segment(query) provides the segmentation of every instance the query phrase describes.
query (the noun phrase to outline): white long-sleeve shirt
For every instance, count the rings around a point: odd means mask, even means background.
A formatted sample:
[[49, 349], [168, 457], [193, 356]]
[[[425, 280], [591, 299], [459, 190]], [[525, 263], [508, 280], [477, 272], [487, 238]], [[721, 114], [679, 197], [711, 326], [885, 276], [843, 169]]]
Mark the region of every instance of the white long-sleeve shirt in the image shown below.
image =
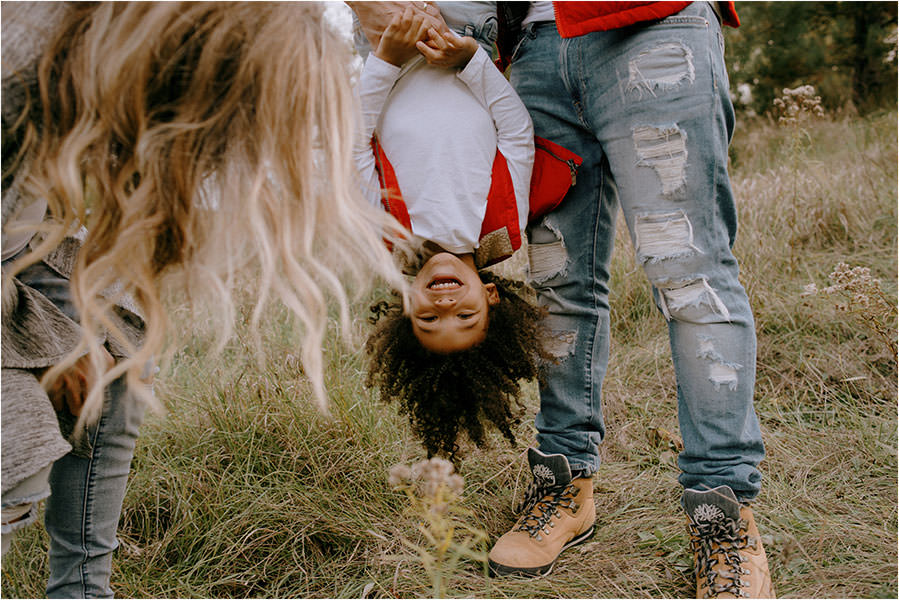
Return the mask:
[[524, 230], [527, 221], [529, 188], [534, 156], [533, 127], [526, 108], [483, 49], [479, 48], [463, 70], [434, 67], [419, 58], [400, 69], [370, 54], [366, 61], [359, 82], [363, 127], [353, 153], [368, 200], [380, 207], [380, 191], [370, 139], [375, 132], [395, 172], [410, 218], [413, 233], [454, 253], [473, 252], [477, 247], [491, 182], [492, 165], [498, 149], [506, 159], [517, 199], [520, 230]]

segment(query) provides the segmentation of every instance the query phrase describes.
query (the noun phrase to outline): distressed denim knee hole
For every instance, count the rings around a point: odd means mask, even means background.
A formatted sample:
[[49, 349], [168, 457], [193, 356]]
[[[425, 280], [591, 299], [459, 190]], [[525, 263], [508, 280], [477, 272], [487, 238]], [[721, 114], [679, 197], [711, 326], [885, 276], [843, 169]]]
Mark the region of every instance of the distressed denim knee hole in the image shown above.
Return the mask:
[[710, 312], [717, 315], [725, 321], [730, 321], [730, 314], [728, 309], [716, 292], [710, 285], [705, 277], [700, 278], [680, 284], [656, 284], [659, 294], [660, 307], [667, 320], [678, 319], [690, 320], [681, 313], [686, 309], [690, 308], [705, 309]]
[[693, 244], [694, 237], [692, 225], [685, 213], [681, 210], [676, 212], [643, 214], [636, 217], [634, 228], [635, 244], [638, 258], [643, 264], [659, 262], [663, 260], [683, 257], [703, 252]]
[[661, 126], [639, 126], [634, 128], [633, 137], [637, 159], [637, 166], [653, 168], [660, 180], [662, 195], [669, 196], [683, 189], [686, 183], [687, 151], [686, 145], [687, 133], [675, 124]]
[[530, 269], [530, 279], [533, 284], [541, 284], [557, 276], [567, 274], [568, 254], [561, 232], [545, 219], [541, 225], [532, 229], [528, 246], [528, 253]]
[[738, 382], [738, 371], [742, 370], [742, 365], [728, 361], [721, 355], [716, 346], [715, 340], [711, 337], [707, 336], [700, 336], [698, 339], [699, 345], [697, 353], [697, 358], [705, 360], [709, 363], [708, 379], [713, 385], [716, 391], [719, 391], [724, 385], [731, 391], [736, 391]]

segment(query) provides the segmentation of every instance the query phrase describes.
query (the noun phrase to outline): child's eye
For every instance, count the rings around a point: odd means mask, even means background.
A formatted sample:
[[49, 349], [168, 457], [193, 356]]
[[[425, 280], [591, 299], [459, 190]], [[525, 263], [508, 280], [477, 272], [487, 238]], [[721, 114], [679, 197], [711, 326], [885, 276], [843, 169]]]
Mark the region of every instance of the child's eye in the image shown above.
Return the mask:
[[437, 320], [437, 317], [432, 315], [428, 315], [430, 316], [426, 316], [418, 317], [419, 320], [425, 322], [429, 322], [427, 323], [433, 322]]
[[475, 316], [475, 313], [459, 313], [458, 318], [465, 320], [469, 319]]

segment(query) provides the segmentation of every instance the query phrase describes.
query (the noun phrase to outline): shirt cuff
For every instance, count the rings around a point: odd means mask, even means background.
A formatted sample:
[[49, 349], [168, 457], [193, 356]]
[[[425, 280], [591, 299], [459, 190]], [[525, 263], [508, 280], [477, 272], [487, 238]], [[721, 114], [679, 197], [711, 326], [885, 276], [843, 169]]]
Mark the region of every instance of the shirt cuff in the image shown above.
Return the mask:
[[467, 65], [459, 72], [457, 76], [464, 81], [471, 81], [478, 73], [482, 73], [487, 64], [492, 68], [496, 68], [491, 61], [489, 56], [479, 44], [477, 49]]
[[364, 69], [374, 75], [380, 78], [387, 78], [396, 79], [401, 69], [401, 68], [379, 58], [372, 51], [369, 55], [365, 62]]

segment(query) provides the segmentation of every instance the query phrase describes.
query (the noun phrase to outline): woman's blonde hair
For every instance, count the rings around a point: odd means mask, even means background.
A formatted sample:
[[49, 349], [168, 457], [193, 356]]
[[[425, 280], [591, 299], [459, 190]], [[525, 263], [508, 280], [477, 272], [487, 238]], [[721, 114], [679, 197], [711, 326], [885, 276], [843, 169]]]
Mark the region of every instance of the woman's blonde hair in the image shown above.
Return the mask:
[[[400, 287], [403, 283], [382, 241], [382, 229], [391, 226], [385, 214], [363, 203], [351, 159], [357, 109], [350, 83], [351, 52], [348, 43], [333, 31], [318, 3], [273, 3], [113, 2], [75, 4], [38, 65], [39, 97], [33, 102], [26, 148], [31, 166], [25, 192], [47, 199], [52, 222], [40, 246], [20, 266], [45, 256], [80, 222], [88, 231], [73, 271], [71, 289], [84, 332], [82, 346], [46, 374], [51, 381], [88, 348], [95, 364], [102, 364], [98, 335], [105, 332], [124, 345], [129, 342], [111, 317], [110, 287], [116, 286], [136, 299], [146, 321], [145, 341], [102, 378], [103, 386], [124, 373], [136, 389], [144, 365], [183, 333], [173, 331], [162, 299], [168, 289], [185, 289], [191, 298], [211, 297], [225, 324], [219, 338], [222, 344], [231, 336], [236, 313], [235, 292], [239, 273], [258, 273], [251, 324], [256, 331], [268, 301], [278, 298], [297, 316], [304, 332], [302, 360], [318, 401], [325, 405], [321, 349], [330, 307], [336, 307], [342, 324], [350, 321], [344, 282], [368, 283], [375, 274]], [[96, 417], [102, 396], [99, 387], [90, 393], [81, 419]]]

